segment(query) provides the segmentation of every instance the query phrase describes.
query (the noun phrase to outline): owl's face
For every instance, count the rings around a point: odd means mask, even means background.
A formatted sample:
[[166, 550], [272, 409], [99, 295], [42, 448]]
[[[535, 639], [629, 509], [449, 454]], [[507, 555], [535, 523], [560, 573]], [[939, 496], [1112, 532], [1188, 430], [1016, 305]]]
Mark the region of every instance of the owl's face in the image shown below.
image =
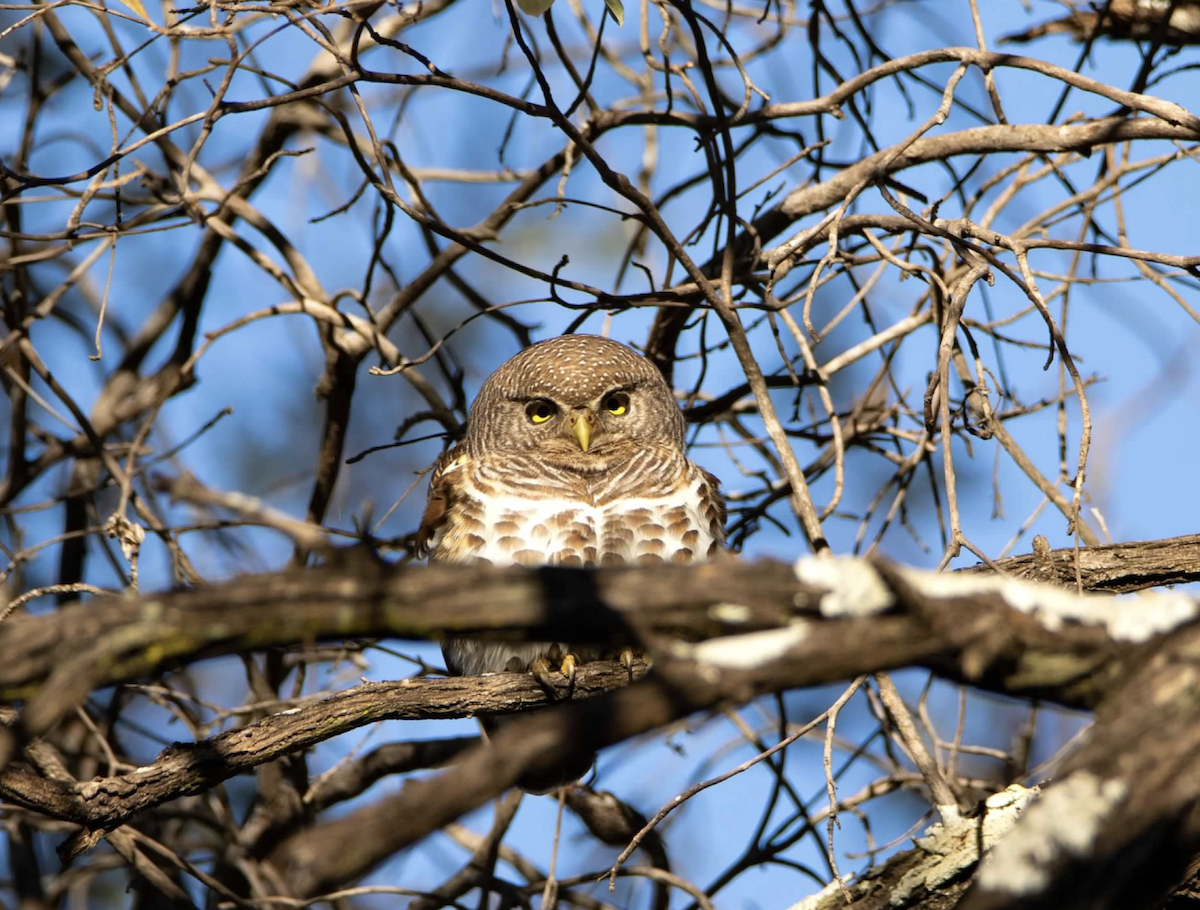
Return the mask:
[[606, 463], [651, 444], [668, 444], [683, 450], [685, 423], [669, 387], [653, 364], [624, 345], [595, 335], [562, 336], [534, 345], [513, 357], [488, 378], [471, 409], [466, 437], [474, 454], [517, 452], [540, 454], [552, 461], [585, 467]]

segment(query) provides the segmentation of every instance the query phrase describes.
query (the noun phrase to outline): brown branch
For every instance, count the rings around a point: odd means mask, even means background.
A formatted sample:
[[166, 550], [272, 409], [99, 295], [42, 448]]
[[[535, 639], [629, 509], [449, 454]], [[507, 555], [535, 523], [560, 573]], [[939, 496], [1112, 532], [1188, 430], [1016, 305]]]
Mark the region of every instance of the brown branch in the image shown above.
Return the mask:
[[[1083, 548], [1077, 551], [1072, 548], [1052, 550], [1036, 541], [1033, 553], [1008, 558], [997, 562], [1005, 573], [1013, 577], [1070, 588], [1075, 587], [1077, 562], [1084, 590], [1120, 594], [1156, 587], [1200, 581], [1200, 534], [1158, 540], [1142, 541]], [[978, 565], [961, 571], [968, 574], [992, 574], [988, 566]]]
[[1003, 907], [1009, 910], [1047, 910], [1067, 904], [1105, 910], [1153, 906], [1183, 879], [1200, 848], [1200, 702], [1196, 699], [1200, 637], [1193, 630], [1166, 638], [1149, 659], [1138, 662], [1098, 708], [1093, 733], [1061, 766], [1039, 804], [1034, 804], [988, 860], [961, 906], [966, 910]]
[[[22, 718], [28, 732], [42, 732], [96, 687], [143, 677], [203, 657], [314, 641], [360, 636], [435, 638], [447, 634], [589, 641], [614, 646], [638, 641], [649, 647], [664, 637], [694, 640], [780, 628], [799, 616], [818, 614], [824, 587], [799, 581], [788, 566], [768, 561], [755, 564], [727, 561], [691, 567], [621, 568], [594, 570], [382, 565], [358, 550], [342, 551], [328, 567], [243, 577], [229, 582], [140, 598], [112, 597], [70, 606], [48, 616], [13, 616], [0, 629], [0, 699], [28, 698]], [[1173, 582], [1198, 579], [1195, 537], [1173, 541], [1123, 545], [1096, 583], [1105, 590], [1145, 586], [1154, 576], [1150, 560], [1138, 560], [1135, 572], [1122, 575], [1117, 566], [1131, 547], [1145, 547], [1171, 556], [1157, 577]], [[908, 582], [897, 579], [892, 594], [900, 603], [924, 608], [929, 595], [910, 591]], [[997, 594], [977, 597], [1006, 613], [1009, 609]], [[1059, 692], [1058, 699], [1074, 703], [1087, 697]], [[1044, 565], [1060, 566], [1066, 557], [1060, 553]], [[838, 679], [865, 671], [847, 669]]]
[[[71, 705], [53, 683], [64, 671], [98, 686], [117, 677], [88, 677], [87, 670], [124, 674], [137, 667], [161, 667], [168, 641], [178, 649], [173, 658], [341, 635], [464, 632], [607, 641], [635, 626], [649, 647], [669, 633], [676, 643], [656, 654], [656, 673], [626, 691], [606, 692], [627, 679], [621, 666], [600, 661], [582, 666], [573, 691], [550, 695], [525, 674], [366, 684], [198, 743], [173, 746], [151, 765], [120, 776], [75, 783], [44, 779], [16, 765], [0, 772], [0, 792], [9, 800], [45, 815], [108, 831], [166, 800], [203, 791], [233, 775], [365, 724], [392, 718], [455, 717], [544, 706], [569, 694], [573, 702], [500, 732], [494, 750], [482, 746], [468, 755], [444, 789], [402, 791], [419, 811], [400, 813], [412, 821], [396, 827], [390, 849], [414, 840], [505, 789], [522, 772], [576, 753], [584, 754], [705, 709], [744, 702], [759, 695], [915, 664], [995, 691], [1047, 698], [1082, 707], [1100, 704], [1152, 644], [1136, 644], [1173, 628], [1180, 642], [1200, 635], [1179, 601], [1166, 622], [1150, 604], [1140, 626], [1105, 612], [1103, 597], [1094, 602], [995, 579], [904, 574], [886, 568], [874, 583], [864, 562], [841, 563], [841, 579], [828, 575], [829, 561], [807, 560], [801, 581], [786, 565], [724, 562], [707, 566], [565, 572], [443, 566], [295, 571], [138, 600], [110, 597], [44, 617], [19, 617], [0, 628], [0, 652], [7, 667], [25, 653], [24, 680], [41, 659], [60, 661], [48, 684], [30, 700], [20, 720], [33, 730]], [[65, 648], [83, 648], [82, 639], [94, 636], [98, 645], [82, 661], [61, 661], [45, 638], [70, 631]], [[1096, 610], [1095, 623], [1078, 624], [1086, 609]]]
[[[0, 770], [0, 796], [44, 815], [107, 831], [166, 801], [207, 791], [222, 781], [282, 757], [298, 753], [341, 734], [378, 721], [468, 717], [488, 713], [521, 711], [570, 699], [585, 699], [629, 683], [629, 671], [618, 662], [598, 661], [581, 666], [571, 692], [564, 677], [557, 691], [548, 692], [528, 674], [500, 674], [484, 677], [427, 678], [363, 684], [196, 743], [177, 743], [166, 750], [152, 763], [127, 774], [78, 783], [47, 779], [17, 766]], [[320, 805], [330, 805], [335, 798], [347, 798], [371, 779], [357, 776], [316, 794]], [[450, 751], [441, 753], [442, 761], [464, 748], [461, 742]], [[635, 665], [635, 679], [645, 675], [646, 665]]]

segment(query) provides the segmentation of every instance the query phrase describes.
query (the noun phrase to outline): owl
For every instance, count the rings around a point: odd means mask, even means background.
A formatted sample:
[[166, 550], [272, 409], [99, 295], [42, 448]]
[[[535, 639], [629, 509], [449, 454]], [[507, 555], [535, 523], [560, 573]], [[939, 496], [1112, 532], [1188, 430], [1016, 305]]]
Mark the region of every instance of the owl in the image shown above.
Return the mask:
[[[567, 335], [532, 345], [506, 362], [486, 380], [470, 410], [464, 440], [440, 458], [432, 471], [427, 507], [417, 537], [417, 553], [437, 562], [573, 566], [641, 565], [708, 560], [723, 547], [725, 513], [716, 478], [689, 460], [685, 452], [685, 422], [672, 392], [655, 366], [627, 346], [596, 335]], [[577, 662], [602, 657], [597, 648], [575, 646], [568, 642], [507, 643], [450, 638], [441, 645], [448, 669], [455, 675], [529, 671], [540, 677], [554, 667], [573, 678]], [[519, 783], [530, 792], [546, 792], [587, 772], [593, 757], [584, 763]], [[484, 729], [493, 729], [502, 718], [487, 718]]]

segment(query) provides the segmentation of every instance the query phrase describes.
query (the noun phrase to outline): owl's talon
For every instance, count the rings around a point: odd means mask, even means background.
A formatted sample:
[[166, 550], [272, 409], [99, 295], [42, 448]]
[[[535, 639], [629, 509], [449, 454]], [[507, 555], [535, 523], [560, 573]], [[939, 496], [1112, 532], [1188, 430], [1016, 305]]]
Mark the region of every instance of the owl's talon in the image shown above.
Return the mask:
[[567, 678], [568, 688], [568, 698], [573, 691], [577, 674], [578, 659], [575, 654], [568, 653], [564, 655], [559, 650], [557, 655], [552, 653], [538, 656], [529, 664], [529, 671], [550, 696], [556, 696], [560, 683], [556, 684], [555, 676], [560, 673]]
[[538, 656], [529, 664], [528, 671], [549, 695], [553, 696], [555, 692], [555, 688], [552, 676], [552, 666], [545, 656]]
[[632, 683], [634, 676], [634, 653], [632, 648], [628, 647], [623, 647], [620, 652], [619, 657], [620, 662], [626, 669], [629, 676], [629, 679]]

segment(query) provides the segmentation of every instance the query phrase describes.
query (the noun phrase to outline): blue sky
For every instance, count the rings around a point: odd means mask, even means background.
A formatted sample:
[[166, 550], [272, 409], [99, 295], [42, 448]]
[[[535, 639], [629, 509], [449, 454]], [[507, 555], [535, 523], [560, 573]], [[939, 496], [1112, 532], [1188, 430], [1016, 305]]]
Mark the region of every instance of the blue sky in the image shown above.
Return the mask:
[[[1162, 291], [1139, 279], [1128, 262], [1105, 260], [1091, 284], [1073, 287], [1066, 335], [1083, 374], [1100, 380], [1088, 390], [1095, 430], [1087, 477], [1087, 501], [1115, 542], [1194, 533], [1200, 489], [1195, 470], [1200, 404], [1193, 357], [1200, 327]], [[234, 410], [163, 470], [188, 469], [212, 487], [242, 491], [302, 517], [312, 480], [322, 409], [312, 392], [324, 364], [316, 333], [304, 316], [259, 320], [217, 341], [199, 362], [196, 387], [165, 404], [150, 442], [161, 450], [184, 439], [228, 406]], [[370, 192], [339, 217], [308, 223], [349, 200], [359, 180], [341, 145], [304, 133], [290, 147], [311, 152], [281, 161], [253, 202], [295, 242], [327, 290], [361, 287], [376, 217]], [[194, 226], [121, 238], [113, 262], [103, 357], [92, 363], [90, 341], [56, 321], [35, 325], [31, 338], [76, 401], [89, 408], [120, 355], [115, 328], [136, 329], [189, 265], [200, 231]], [[363, 86], [377, 123], [413, 168], [494, 168], [509, 112], [477, 97], [441, 91], [418, 91], [398, 118], [392, 87]], [[695, 779], [724, 770], [753, 754], [729, 720], [718, 717], [607, 751], [600, 760], [600, 783], [649, 813]], [[645, 277], [633, 268], [617, 286], [618, 265], [633, 224], [574, 203], [555, 216], [549, 204], [522, 211], [495, 248], [547, 272], [566, 255], [564, 275], [616, 291], [642, 290]], [[756, 769], [696, 798], [667, 827], [677, 870], [703, 884], [735, 857], [758, 818], [770, 776]], [[984, 551], [996, 556], [1040, 505], [1040, 495], [992, 442], [955, 443], [965, 533]], [[493, 8], [478, 2], [406, 31], [403, 38], [448, 72], [520, 93], [529, 75], [514, 47], [502, 76], [495, 64], [509, 25]], [[1129, 189], [1120, 197], [1131, 247], [1193, 255], [1200, 172], [1194, 159]], [[327, 522], [348, 530], [371, 503], [378, 519], [441, 450], [433, 440], [374, 455], [343, 470]], [[31, 167], [40, 174], [66, 174], [89, 164], [107, 144], [107, 116], [91, 108], [89, 88], [74, 84], [53, 97]], [[975, 44], [966, 4], [935, 0], [895, 5], [869, 19], [873, 33], [893, 57], [938, 46]], [[228, 245], [218, 260], [202, 319], [202, 335], [288, 296], [253, 263]], [[185, 536], [188, 553], [208, 579], [282, 566], [292, 546], [273, 532], [243, 531]], [[460, 271], [494, 303], [518, 302], [508, 311], [548, 338], [569, 326], [579, 313], [545, 301], [545, 287], [481, 259], [467, 259]], [[346, 455], [383, 443], [420, 401], [402, 378], [370, 376], [361, 370]], [[1004, 328], [1037, 348], [980, 346], [987, 367], [1004, 373], [1025, 404], [1056, 395], [1059, 363], [1043, 372], [1046, 331], [1034, 313]], [[882, 459], [856, 452], [849, 460], [846, 498], [825, 529], [839, 553], [855, 549], [862, 515], [892, 470]], [[936, 566], [942, 550], [928, 478], [920, 479], [907, 500], [913, 533], [894, 523], [879, 551], [906, 564]], [[938, 108], [939, 94], [881, 81], [871, 93], [871, 129], [882, 146], [898, 142]], [[775, 102], [811, 97], [811, 51], [800, 27], [750, 73]], [[454, 333], [447, 346], [464, 369], [469, 393], [519, 346], [511, 333], [477, 319]], [[720, 907], [783, 908], [816, 888], [794, 869], [773, 867], [744, 876], [720, 893]], [[1058, 85], [1038, 74], [1002, 68], [995, 75], [1010, 123], [1044, 123], [1058, 98]], [[463, 857], [441, 837], [373, 874], [371, 881], [417, 887], [437, 884]], [[244, 114], [218, 121], [199, 161], [227, 184], [266, 114]], [[428, 198], [447, 222], [467, 227], [491, 211], [509, 185], [428, 183]], [[749, 449], [723, 450], [714, 431], [704, 431], [693, 454], [735, 493], [752, 489], [763, 461]], [[1021, 707], [973, 694], [965, 740], [1005, 749], [1024, 714]], [[692, 133], [659, 129], [654, 189], [659, 192], [703, 166]], [[936, 358], [937, 336], [929, 326], [908, 340], [896, 363], [897, 384], [916, 408]], [[1055, 410], [1050, 407], [1008, 425], [1042, 472], [1055, 477], [1059, 461]], [[746, 547], [744, 556], [794, 559], [807, 549], [784, 500]], [[543, 867], [549, 855], [554, 805], [543, 798], [525, 800], [511, 840]], [[292, 79], [308, 68], [316, 48], [292, 28], [264, 37], [256, 60]], [[1057, 4], [981, 0], [987, 41], [1055, 15]], [[521, 122], [507, 145], [504, 164], [518, 169], [538, 163], [561, 144], [550, 124]], [[1096, 79], [1127, 88], [1140, 64], [1133, 48], [1100, 43], [1080, 71]], [[459, 293], [442, 281], [422, 298], [416, 311], [437, 336], [473, 313]], [[401, 218], [384, 248], [401, 281], [412, 279], [429, 260], [420, 234]], [[867, 298], [878, 325], [906, 316], [921, 288], [888, 273]], [[994, 288], [976, 287], [965, 314], [980, 321], [1015, 314], [1026, 306], [1022, 294], [999, 275]], [[897, 793], [874, 807], [872, 837], [880, 844], [900, 835], [922, 810], [918, 798]], [[995, 227], [1011, 229], [1065, 197], [1062, 185], [1046, 179], [1023, 190]], [[1194, 49], [1174, 59], [1179, 71], [1152, 88], [1153, 93], [1187, 106], [1200, 96]], [[805, 798], [823, 793], [819, 745], [804, 742], [789, 752], [789, 771]], [[583, 326], [636, 345], [644, 342], [653, 311], [634, 309]], [[607, 135], [598, 146], [604, 156], [633, 172], [645, 150], [645, 133], [634, 128]], [[792, 144], [769, 139], [739, 162], [744, 185], [766, 174], [795, 152]], [[382, 725], [369, 740], [456, 735], [474, 729], [466, 721]], [[826, 120], [830, 159], [850, 162], [867, 151], [855, 122]], [[582, 162], [572, 170], [564, 195], [627, 210]], [[1041, 717], [1035, 752], [1045, 758], [1080, 725], [1079, 717], [1047, 710]], [[1057, 546], [1071, 545], [1063, 516], [1047, 509], [1028, 524], [1012, 552], [1025, 552], [1038, 532]], [[613, 852], [584, 844], [570, 827], [561, 875], [608, 865]], [[239, 669], [224, 661], [196, 674], [230, 705], [244, 699]], [[413, 530], [425, 497], [422, 481], [376, 532], [386, 538]], [[821, 363], [870, 334], [860, 318], [850, 317], [815, 348]], [[704, 184], [671, 203], [664, 215], [680, 231], [695, 223], [709, 200]], [[829, 388], [840, 407], [855, 402], [875, 366], [864, 362], [836, 376]], [[1057, 38], [1007, 49], [1073, 68], [1079, 47]], [[140, 574], [146, 590], [171, 584], [165, 550], [148, 537]], [[790, 720], [805, 722], [836, 697], [838, 688], [787, 695]], [[900, 179], [932, 199], [946, 193], [953, 178], [936, 167], [906, 171]], [[42, 504], [63, 492], [69, 476], [60, 468], [27, 489], [15, 505]], [[849, 707], [839, 730], [853, 745], [875, 727], [860, 695]], [[26, 229], [53, 230], [73, 201], [26, 206]], [[727, 352], [714, 355], [704, 388], [718, 393], [737, 382], [738, 367]], [[840, 309], [852, 291], [839, 279], [820, 291], [813, 314], [818, 325]], [[26, 543], [59, 533], [61, 508], [23, 517]], [[747, 214], [775, 186], [793, 187], [811, 175], [801, 162], [746, 196]], [[938, 686], [930, 704], [943, 736], [952, 736], [957, 694]], [[166, 45], [157, 41], [136, 58], [135, 69], [152, 85], [166, 63]], [[368, 734], [364, 731], [318, 748], [313, 772], [331, 766]], [[601, 64], [595, 90], [601, 104], [630, 96], [630, 88]], [[176, 118], [207, 103], [203, 86], [195, 80], [181, 89], [168, 114]], [[26, 569], [29, 586], [52, 581], [59, 549], [50, 546]], [[783, 368], [770, 332], [760, 325], [751, 337], [766, 372]], [[411, 317], [389, 336], [410, 357], [428, 348]], [[1069, 267], [1069, 254], [1041, 250], [1030, 255], [1033, 269], [1052, 277]], [[957, 95], [981, 111], [989, 109], [981, 75], [972, 70]], [[635, 45], [638, 13], [630, 3], [624, 30], [608, 29], [605, 40], [628, 50]], [[220, 45], [191, 42], [182, 47], [184, 69], [226, 52]], [[1062, 109], [1094, 115], [1111, 109], [1111, 102], [1073, 92]], [[863, 850], [862, 826], [847, 816], [837, 839], [840, 851]], [[1072, 472], [1081, 424], [1076, 404], [1067, 407], [1067, 462]], [[862, 761], [841, 780], [842, 792], [852, 792], [881, 773]], [[82, 37], [97, 37], [89, 12], [66, 7], [60, 14]], [[1101, 155], [1063, 168], [1078, 187], [1095, 179]], [[232, 101], [262, 97], [261, 82], [243, 73], [227, 94]], [[391, 50], [370, 56], [374, 68], [414, 71], [414, 62]], [[816, 870], [825, 868], [813, 838], [787, 856]], [[667, 267], [661, 247], [652, 244], [640, 259], [660, 281]], [[405, 663], [373, 657], [372, 679], [408, 673]], [[140, 718], [170, 739], [183, 735], [148, 705]], [[90, 580], [112, 586], [116, 575], [94, 550]], [[310, 682], [310, 688], [354, 684], [341, 667]], [[20, 98], [0, 94], [0, 122], [15, 122]], [[70, 294], [62, 305], [91, 327], [96, 315]], [[858, 64], [830, 41], [831, 62], [848, 76]], [[1168, 143], [1143, 143], [1129, 150], [1136, 159], [1172, 151]], [[932, 136], [978, 124], [958, 110]], [[940, 88], [954, 67], [946, 63], [921, 71]], [[890, 211], [875, 192], [866, 192], [857, 211]], [[911, 672], [899, 678], [907, 695], [919, 693], [925, 675]], [[1053, 226], [1052, 237], [1076, 239], [1077, 217]], [[747, 723], [761, 727], [773, 704], [743, 710]], [[562, 71], [548, 72], [560, 103], [571, 95]], [[130, 46], [144, 34], [137, 25], [120, 21], [117, 31]], [[157, 156], [149, 146], [122, 164], [126, 173]], [[88, 273], [97, 288], [108, 280], [106, 255]], [[831, 474], [812, 487], [818, 505], [831, 496]], [[685, 388], [695, 380], [696, 361], [683, 361], [678, 379]], [[581, 41], [568, 16], [557, 18], [568, 45]], [[1174, 284], [1194, 308], [1200, 299], [1193, 281]], [[172, 331], [149, 358], [159, 364], [175, 342]], [[739, 25], [730, 39], [746, 47], [754, 29]], [[797, 457], [805, 465], [817, 450], [797, 441]], [[704, 260], [713, 238], [704, 234], [693, 254]], [[148, 759], [162, 745], [132, 738]], [[776, 407], [790, 414], [793, 396], [777, 392]], [[867, 543], [879, 527], [886, 505], [867, 524]], [[377, 280], [373, 306], [387, 300], [386, 282]], [[972, 186], [1010, 160], [985, 164]], [[197, 134], [185, 127], [175, 139], [185, 149]], [[1112, 230], [1114, 209], [1106, 202], [1099, 219]], [[0, 151], [11, 152], [13, 137], [0, 129]], [[814, 140], [814, 123], [788, 124]], [[363, 798], [401, 786], [388, 779]], [[402, 646], [436, 660], [431, 646]], [[995, 516], [993, 490], [1002, 495], [1003, 516]], [[177, 506], [172, 520], [187, 521], [188, 508]], [[939, 214], [958, 216], [953, 198]], [[713, 319], [708, 341], [722, 337]], [[65, 428], [39, 413], [55, 433]], [[695, 351], [694, 331], [681, 350]], [[470, 820], [485, 828], [486, 811]]]

